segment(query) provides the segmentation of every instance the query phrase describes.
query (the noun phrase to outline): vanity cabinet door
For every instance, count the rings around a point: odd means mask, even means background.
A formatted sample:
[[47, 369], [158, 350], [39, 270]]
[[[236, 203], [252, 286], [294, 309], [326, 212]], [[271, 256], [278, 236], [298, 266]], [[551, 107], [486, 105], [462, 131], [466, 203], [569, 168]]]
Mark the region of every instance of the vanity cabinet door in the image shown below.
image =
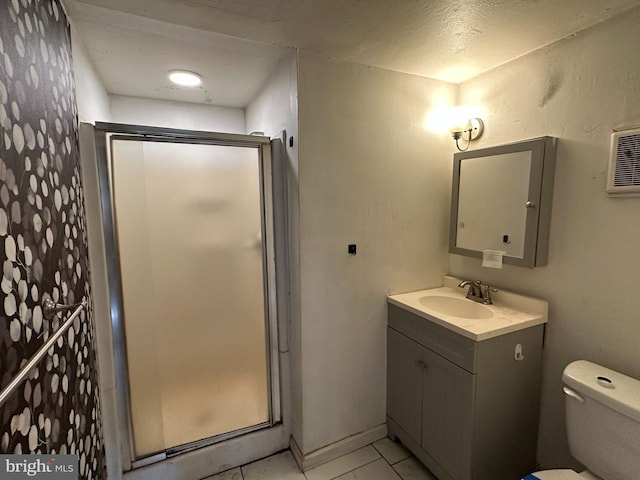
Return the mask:
[[458, 335], [409, 312], [390, 305], [388, 336], [388, 425], [390, 437], [396, 437], [441, 480], [514, 480], [535, 469], [543, 331], [543, 326], [539, 325], [476, 342]]
[[421, 446], [454, 480], [467, 480], [471, 478], [471, 453], [472, 449], [475, 376], [433, 352], [424, 349], [423, 388], [422, 395], [423, 409]]
[[387, 399], [387, 405], [388, 415], [419, 444], [421, 436], [422, 410], [422, 397], [423, 353], [425, 349], [420, 345], [392, 328], [388, 328]]

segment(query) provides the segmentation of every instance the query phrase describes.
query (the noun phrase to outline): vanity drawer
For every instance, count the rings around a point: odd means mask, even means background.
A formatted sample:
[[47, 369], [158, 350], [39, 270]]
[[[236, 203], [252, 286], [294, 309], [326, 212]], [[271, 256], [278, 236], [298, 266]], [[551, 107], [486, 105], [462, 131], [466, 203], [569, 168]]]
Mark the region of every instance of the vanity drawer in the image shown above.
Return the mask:
[[396, 306], [388, 303], [388, 326], [409, 337], [420, 344], [471, 373], [476, 373], [477, 369], [476, 354], [476, 342]]

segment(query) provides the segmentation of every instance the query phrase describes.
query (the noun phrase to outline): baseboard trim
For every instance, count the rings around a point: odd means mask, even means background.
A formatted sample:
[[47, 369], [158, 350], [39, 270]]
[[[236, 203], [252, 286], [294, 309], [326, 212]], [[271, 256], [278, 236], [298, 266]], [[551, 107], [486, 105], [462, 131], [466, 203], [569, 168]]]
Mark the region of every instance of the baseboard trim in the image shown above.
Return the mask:
[[387, 436], [387, 424], [381, 424], [371, 429], [348, 437], [339, 441], [316, 450], [304, 455], [292, 435], [290, 438], [290, 449], [298, 465], [303, 472], [332, 460], [370, 444]]

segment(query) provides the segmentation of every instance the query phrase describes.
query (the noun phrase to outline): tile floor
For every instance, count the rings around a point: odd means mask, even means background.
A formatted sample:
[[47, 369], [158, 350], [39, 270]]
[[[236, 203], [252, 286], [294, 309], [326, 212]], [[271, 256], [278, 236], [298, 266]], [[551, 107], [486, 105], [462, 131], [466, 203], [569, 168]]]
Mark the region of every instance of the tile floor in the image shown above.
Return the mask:
[[386, 438], [312, 469], [304, 473], [300, 472], [290, 451], [286, 451], [244, 466], [233, 469], [211, 477], [204, 480], [359, 480], [437, 480], [434, 476], [408, 451], [400, 444]]

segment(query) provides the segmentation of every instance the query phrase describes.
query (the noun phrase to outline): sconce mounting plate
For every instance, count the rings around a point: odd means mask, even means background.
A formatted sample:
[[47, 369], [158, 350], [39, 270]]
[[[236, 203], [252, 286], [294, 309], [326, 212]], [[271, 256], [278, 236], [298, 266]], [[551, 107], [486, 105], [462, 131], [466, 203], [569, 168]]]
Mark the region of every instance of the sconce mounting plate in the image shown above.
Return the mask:
[[473, 141], [481, 136], [483, 132], [484, 128], [484, 122], [479, 118], [473, 118], [468, 121], [466, 131], [469, 132], [469, 140]]

